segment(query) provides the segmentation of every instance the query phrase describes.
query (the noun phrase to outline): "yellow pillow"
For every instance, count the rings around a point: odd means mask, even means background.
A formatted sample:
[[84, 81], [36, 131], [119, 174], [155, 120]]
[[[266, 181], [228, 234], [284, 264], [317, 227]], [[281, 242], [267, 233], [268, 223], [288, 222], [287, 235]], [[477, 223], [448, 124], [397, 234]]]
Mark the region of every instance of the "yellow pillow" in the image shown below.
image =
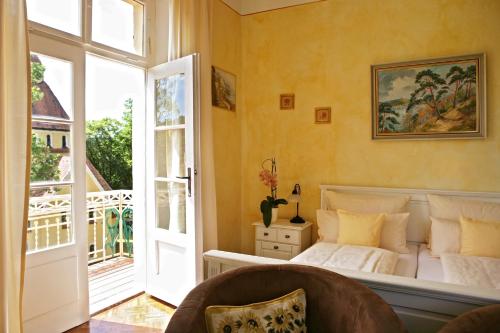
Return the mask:
[[337, 211], [339, 218], [339, 236], [337, 242], [341, 244], [359, 245], [366, 246], [379, 247], [382, 227], [384, 222], [385, 214], [366, 214], [354, 213], [339, 209]]
[[207, 307], [205, 311], [205, 316], [208, 333], [241, 332], [286, 332], [295, 333], [307, 331], [306, 324], [306, 297], [304, 289], [300, 288], [288, 294], [272, 300], [240, 306], [216, 305]]
[[500, 258], [500, 222], [489, 222], [471, 219], [470, 218], [460, 217], [461, 231], [461, 248], [460, 253], [463, 255], [477, 256], [494, 257]]

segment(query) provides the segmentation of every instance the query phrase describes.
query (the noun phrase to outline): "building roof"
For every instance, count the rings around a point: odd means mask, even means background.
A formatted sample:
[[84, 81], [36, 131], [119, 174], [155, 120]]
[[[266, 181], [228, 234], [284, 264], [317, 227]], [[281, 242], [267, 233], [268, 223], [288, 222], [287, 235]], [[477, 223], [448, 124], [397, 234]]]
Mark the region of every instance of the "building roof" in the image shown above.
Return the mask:
[[[96, 185], [101, 188], [102, 191], [109, 191], [113, 189], [111, 187], [104, 178], [91, 162], [88, 158], [86, 161], [86, 167], [87, 173], [91, 173], [90, 174], [97, 184]], [[60, 181], [69, 181], [71, 178], [70, 170], [71, 171], [71, 156], [64, 156], [60, 159], [59, 163]]]
[[32, 128], [35, 129], [43, 130], [58, 131], [69, 132], [70, 130], [70, 125], [68, 124], [52, 123], [36, 121], [32, 121]]
[[91, 162], [87, 157], [86, 161], [86, 165], [91, 174], [92, 174], [101, 187], [102, 187], [103, 191], [109, 191], [113, 189], [111, 187], [100, 173]]
[[[40, 89], [44, 96], [41, 100], [32, 104], [32, 115], [35, 116], [50, 117], [60, 119], [69, 120], [70, 118], [49, 86], [45, 81], [40, 82], [36, 85]], [[31, 54], [31, 62], [41, 63], [39, 56]]]

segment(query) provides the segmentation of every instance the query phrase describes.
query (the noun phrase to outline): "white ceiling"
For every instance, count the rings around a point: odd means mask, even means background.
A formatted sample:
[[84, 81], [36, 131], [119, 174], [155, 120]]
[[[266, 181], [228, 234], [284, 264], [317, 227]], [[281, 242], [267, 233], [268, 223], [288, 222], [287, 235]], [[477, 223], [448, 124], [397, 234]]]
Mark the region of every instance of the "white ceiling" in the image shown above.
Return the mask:
[[322, 1], [324, 0], [223, 0], [225, 3], [236, 11], [241, 15], [246, 15], [276, 9], [298, 5], [315, 2]]

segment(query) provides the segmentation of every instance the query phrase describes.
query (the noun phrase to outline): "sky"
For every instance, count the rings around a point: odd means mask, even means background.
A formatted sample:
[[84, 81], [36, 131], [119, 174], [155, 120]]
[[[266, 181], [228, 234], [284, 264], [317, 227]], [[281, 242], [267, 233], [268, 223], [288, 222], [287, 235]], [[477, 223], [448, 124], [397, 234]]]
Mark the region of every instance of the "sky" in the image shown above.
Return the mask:
[[379, 89], [380, 101], [383, 102], [401, 98], [405, 98], [409, 99], [411, 97], [411, 93], [417, 88], [417, 84], [415, 82], [415, 78], [418, 72], [425, 69], [432, 69], [435, 73], [439, 74], [441, 78], [446, 79], [446, 75], [452, 66], [455, 65], [461, 66], [464, 70], [469, 66], [474, 64], [474, 61], [469, 61], [458, 64], [456, 63], [449, 64], [429, 65], [420, 66], [415, 68], [411, 68], [403, 69], [399, 68], [386, 70], [381, 70], [379, 73]]
[[73, 96], [72, 91], [73, 65], [71, 62], [47, 56], [37, 53], [36, 54], [45, 68], [44, 76], [44, 80], [48, 85], [59, 101], [61, 105], [71, 119], [72, 118], [73, 112]]
[[124, 108], [123, 106], [126, 99], [132, 98], [134, 102], [134, 111], [144, 110], [145, 98], [145, 70], [92, 55], [87, 55], [86, 60], [86, 120], [94, 120], [106, 117], [121, 119]]

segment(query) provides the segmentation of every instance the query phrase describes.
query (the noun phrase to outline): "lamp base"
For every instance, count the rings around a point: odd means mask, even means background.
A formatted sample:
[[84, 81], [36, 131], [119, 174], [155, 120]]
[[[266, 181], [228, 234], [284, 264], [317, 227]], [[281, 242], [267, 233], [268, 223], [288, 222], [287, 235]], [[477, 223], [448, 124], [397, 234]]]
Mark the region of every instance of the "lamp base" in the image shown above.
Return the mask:
[[301, 223], [305, 223], [305, 220], [301, 217], [297, 215], [298, 216], [296, 216], [291, 219], [290, 220], [291, 223], [295, 223], [299, 224]]

